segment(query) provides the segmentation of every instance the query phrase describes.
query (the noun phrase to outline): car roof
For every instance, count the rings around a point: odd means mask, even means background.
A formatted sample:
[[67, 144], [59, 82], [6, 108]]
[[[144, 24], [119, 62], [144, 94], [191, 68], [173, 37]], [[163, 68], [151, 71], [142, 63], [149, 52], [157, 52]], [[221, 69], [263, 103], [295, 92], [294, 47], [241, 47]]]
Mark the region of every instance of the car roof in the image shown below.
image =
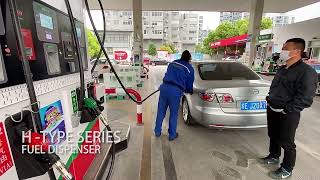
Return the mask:
[[203, 64], [212, 63], [239, 63], [236, 61], [229, 61], [215, 60], [203, 60], [199, 61], [192, 61], [191, 63], [195, 65]]

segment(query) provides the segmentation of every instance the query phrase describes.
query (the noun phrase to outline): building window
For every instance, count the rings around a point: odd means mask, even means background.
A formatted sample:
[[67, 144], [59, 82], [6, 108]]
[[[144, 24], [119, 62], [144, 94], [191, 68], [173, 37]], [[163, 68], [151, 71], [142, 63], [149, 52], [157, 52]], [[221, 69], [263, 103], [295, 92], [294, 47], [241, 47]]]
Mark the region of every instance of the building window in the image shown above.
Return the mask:
[[152, 22], [152, 26], [157, 26], [159, 24], [156, 22]]
[[189, 37], [189, 40], [192, 41], [194, 39], [191, 37]]
[[196, 31], [189, 31], [190, 34], [196, 34]]
[[147, 34], [147, 30], [144, 30], [144, 34]]
[[153, 32], [152, 30], [153, 34], [160, 35], [162, 34], [162, 30], [153, 30]]
[[145, 26], [149, 25], [148, 21], [144, 21], [144, 24]]
[[178, 16], [179, 14], [179, 12], [172, 12], [173, 17], [174, 16]]
[[178, 31], [180, 29], [177, 27], [172, 27], [172, 31]]
[[132, 21], [130, 20], [124, 20], [123, 23], [123, 25], [132, 25]]
[[174, 39], [178, 38], [178, 35], [177, 34], [173, 34], [172, 37], [172, 39]]
[[123, 16], [132, 16], [132, 12], [130, 11], [124, 11], [123, 14]]
[[156, 17], [157, 16], [162, 16], [162, 12], [152, 12], [152, 16]]
[[149, 16], [149, 12], [143, 12], [143, 16]]
[[107, 16], [111, 16], [111, 12], [109, 11], [105, 11], [105, 15]]
[[119, 20], [114, 20], [114, 25], [119, 25]]

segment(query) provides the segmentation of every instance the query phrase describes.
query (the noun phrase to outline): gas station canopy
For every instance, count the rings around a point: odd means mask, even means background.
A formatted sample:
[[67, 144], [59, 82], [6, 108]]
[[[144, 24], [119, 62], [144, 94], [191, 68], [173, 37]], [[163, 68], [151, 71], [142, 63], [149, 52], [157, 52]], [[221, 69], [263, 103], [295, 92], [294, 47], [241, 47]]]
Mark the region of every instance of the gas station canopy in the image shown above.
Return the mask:
[[[250, 0], [196, 0], [198, 1], [192, 0], [142, 0], [142, 9], [146, 11], [148, 10], [152, 11], [156, 10], [163, 11], [173, 11], [177, 10], [182, 11], [232, 11], [246, 12], [250, 11]], [[320, 1], [318, 0], [264, 0], [264, 12], [269, 13], [282, 13], [286, 12], [306, 6]], [[132, 0], [102, 0], [105, 9], [114, 10], [132, 10]], [[91, 10], [92, 9], [99, 9], [99, 5], [97, 0], [89, 0]]]
[[220, 40], [215, 42], [212, 42], [210, 46], [212, 47], [210, 48], [214, 48], [227, 46], [234, 45], [243, 44], [247, 42], [248, 36], [247, 34], [242, 34], [244, 35], [241, 35]]

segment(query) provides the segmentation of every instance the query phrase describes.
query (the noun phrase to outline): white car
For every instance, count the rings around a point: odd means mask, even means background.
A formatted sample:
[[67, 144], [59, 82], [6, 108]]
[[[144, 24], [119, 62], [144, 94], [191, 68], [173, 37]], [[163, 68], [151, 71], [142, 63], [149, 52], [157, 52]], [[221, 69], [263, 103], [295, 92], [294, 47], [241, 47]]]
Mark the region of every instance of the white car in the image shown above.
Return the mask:
[[[99, 59], [99, 62], [97, 64], [93, 73], [94, 74], [98, 76], [99, 75], [110, 72], [110, 66], [106, 59], [107, 58], [105, 58]], [[114, 59], [110, 59], [111, 62], [113, 66], [118, 66], [119, 63], [115, 60]], [[92, 59], [94, 60], [90, 60], [92, 61], [90, 62], [92, 66], [93, 66], [96, 60], [97, 59]]]

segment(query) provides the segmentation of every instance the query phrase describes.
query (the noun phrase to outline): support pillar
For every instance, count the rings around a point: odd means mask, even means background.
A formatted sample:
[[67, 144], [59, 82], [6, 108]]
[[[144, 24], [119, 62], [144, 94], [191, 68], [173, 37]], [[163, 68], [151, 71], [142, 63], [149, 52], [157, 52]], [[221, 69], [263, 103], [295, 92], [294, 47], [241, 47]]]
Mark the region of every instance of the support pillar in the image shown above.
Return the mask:
[[249, 24], [249, 28], [248, 32], [251, 40], [251, 42], [247, 43], [247, 47], [248, 45], [250, 46], [249, 53], [249, 59], [248, 64], [249, 62], [249, 67], [252, 67], [255, 58], [257, 41], [258, 37], [260, 34], [261, 20], [262, 20], [264, 5], [264, 0], [251, 0], [250, 17]]
[[134, 33], [133, 52], [133, 63], [142, 65], [141, 64], [143, 61], [143, 38], [142, 19], [142, 0], [133, 0], [133, 21]]

